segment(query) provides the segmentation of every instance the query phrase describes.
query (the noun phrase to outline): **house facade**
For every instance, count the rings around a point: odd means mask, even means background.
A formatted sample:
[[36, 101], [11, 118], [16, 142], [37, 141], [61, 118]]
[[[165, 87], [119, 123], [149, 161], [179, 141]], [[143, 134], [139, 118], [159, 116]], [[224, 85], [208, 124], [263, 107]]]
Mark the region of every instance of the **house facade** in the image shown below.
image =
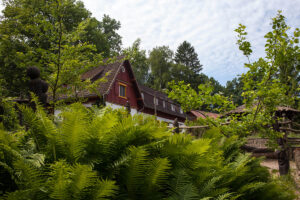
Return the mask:
[[130, 104], [131, 110], [131, 114], [135, 114], [142, 113], [146, 115], [155, 115], [157, 119], [165, 122], [172, 123], [176, 117], [182, 124], [186, 119], [186, 114], [181, 109], [179, 105], [167, 97], [165, 93], [161, 92], [137, 83], [129, 61], [119, 58], [116, 62], [94, 68], [82, 75], [82, 80], [89, 79], [93, 82], [101, 78], [105, 77], [106, 81], [99, 84], [98, 92], [103, 96], [100, 97], [96, 94], [85, 91], [79, 93], [79, 96], [86, 98], [87, 100], [84, 104], [88, 107], [100, 101], [113, 108], [121, 108], [125, 106], [127, 102]]

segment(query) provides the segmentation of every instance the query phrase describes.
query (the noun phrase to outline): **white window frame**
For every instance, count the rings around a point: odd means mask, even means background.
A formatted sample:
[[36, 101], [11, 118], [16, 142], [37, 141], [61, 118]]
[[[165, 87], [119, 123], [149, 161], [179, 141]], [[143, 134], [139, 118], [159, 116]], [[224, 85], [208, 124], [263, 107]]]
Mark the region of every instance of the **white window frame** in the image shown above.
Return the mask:
[[158, 98], [154, 97], [154, 104], [157, 105], [158, 105]]
[[175, 107], [172, 103], [171, 106], [171, 110], [175, 112]]

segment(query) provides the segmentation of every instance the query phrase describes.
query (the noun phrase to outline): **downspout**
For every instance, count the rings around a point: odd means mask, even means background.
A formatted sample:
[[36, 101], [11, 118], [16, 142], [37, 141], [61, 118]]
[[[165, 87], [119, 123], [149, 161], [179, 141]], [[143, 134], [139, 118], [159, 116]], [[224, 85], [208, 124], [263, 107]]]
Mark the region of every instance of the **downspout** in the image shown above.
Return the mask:
[[156, 90], [154, 93], [154, 110], [155, 114], [154, 112], [155, 118], [156, 119], [157, 119], [157, 115], [156, 102], [157, 98], [156, 100]]

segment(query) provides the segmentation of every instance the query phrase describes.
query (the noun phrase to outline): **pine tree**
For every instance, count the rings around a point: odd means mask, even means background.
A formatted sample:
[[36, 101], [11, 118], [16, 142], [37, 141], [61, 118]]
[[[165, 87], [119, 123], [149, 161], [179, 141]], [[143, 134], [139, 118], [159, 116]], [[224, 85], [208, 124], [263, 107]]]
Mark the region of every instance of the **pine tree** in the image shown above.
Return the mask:
[[179, 45], [175, 54], [175, 59], [174, 59], [177, 64], [180, 64], [185, 66], [195, 74], [198, 74], [202, 69], [202, 65], [201, 65], [199, 60], [198, 55], [195, 51], [194, 47], [189, 43], [190, 42], [185, 41], [183, 43]]
[[194, 48], [189, 42], [185, 41], [183, 43], [179, 45], [175, 54], [175, 58], [174, 59], [177, 65], [178, 66], [174, 67], [173, 74], [174, 79], [179, 81], [182, 80], [192, 85], [192, 88], [197, 89], [198, 85], [202, 82], [203, 82], [199, 76], [199, 72], [202, 70], [202, 66], [199, 61], [197, 53], [196, 53]]

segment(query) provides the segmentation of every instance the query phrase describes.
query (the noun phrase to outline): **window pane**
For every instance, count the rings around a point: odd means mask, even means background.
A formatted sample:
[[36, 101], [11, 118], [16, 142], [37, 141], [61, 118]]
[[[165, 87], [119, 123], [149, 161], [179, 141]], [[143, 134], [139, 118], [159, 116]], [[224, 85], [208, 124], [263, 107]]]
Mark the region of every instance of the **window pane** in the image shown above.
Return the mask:
[[121, 85], [120, 86], [120, 94], [119, 95], [123, 97], [125, 97], [125, 86]]

